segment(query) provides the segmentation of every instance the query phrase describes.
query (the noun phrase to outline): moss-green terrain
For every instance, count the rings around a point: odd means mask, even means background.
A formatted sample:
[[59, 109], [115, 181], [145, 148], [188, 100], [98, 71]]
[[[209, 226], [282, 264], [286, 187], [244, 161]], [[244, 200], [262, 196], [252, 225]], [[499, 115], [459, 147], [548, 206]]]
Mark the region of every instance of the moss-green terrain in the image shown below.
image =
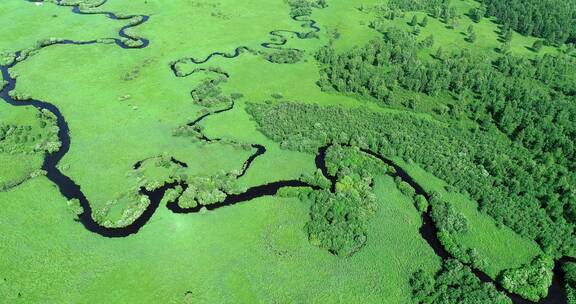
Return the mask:
[[[0, 293], [0, 303], [546, 303], [575, 302], [573, 266], [576, 258], [576, 144], [576, 37], [549, 23], [516, 18], [516, 24], [495, 11], [498, 1], [312, 0], [43, 0], [5, 0], [0, 2]], [[573, 0], [566, 10], [576, 10]]]

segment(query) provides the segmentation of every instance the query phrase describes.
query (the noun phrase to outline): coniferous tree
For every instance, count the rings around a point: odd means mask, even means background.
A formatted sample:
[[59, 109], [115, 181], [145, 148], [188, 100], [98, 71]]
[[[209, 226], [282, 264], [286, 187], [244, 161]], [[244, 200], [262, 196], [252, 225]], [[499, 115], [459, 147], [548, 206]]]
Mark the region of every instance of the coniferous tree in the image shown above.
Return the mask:
[[475, 32], [473, 31], [469, 34], [468, 38], [468, 42], [472, 43], [476, 41], [477, 37]]
[[410, 26], [416, 26], [418, 23], [417, 17], [415, 14], [409, 23]]
[[510, 29], [508, 29], [508, 30], [504, 32], [503, 38], [505, 42], [510, 42], [512, 39], [513, 35], [513, 31]]
[[543, 41], [541, 40], [536, 40], [533, 44], [532, 46], [532, 50], [535, 52], [540, 52], [541, 48], [542, 50], [543, 45]]
[[428, 23], [428, 16], [425, 16], [422, 20], [420, 24], [422, 27], [426, 27]]

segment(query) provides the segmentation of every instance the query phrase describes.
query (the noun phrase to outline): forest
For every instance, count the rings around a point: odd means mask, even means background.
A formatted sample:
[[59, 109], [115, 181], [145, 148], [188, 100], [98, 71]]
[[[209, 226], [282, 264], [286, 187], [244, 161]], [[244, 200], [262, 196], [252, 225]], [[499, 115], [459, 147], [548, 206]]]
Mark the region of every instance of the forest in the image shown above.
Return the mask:
[[505, 29], [511, 28], [525, 35], [531, 35], [544, 38], [550, 43], [554, 44], [569, 43], [576, 43], [576, 1], [565, 1], [552, 0], [538, 1], [535, 0], [523, 1], [484, 0], [482, 2], [485, 6], [486, 15], [496, 17]]
[[437, 123], [417, 119], [410, 115], [384, 115], [364, 109], [347, 109], [339, 107], [324, 107], [292, 102], [281, 102], [273, 104], [250, 104], [247, 109], [260, 126], [262, 132], [281, 143], [283, 147], [300, 151], [314, 151], [330, 142], [367, 148], [389, 157], [397, 156], [414, 161], [480, 202], [482, 208], [500, 222], [510, 227], [522, 235], [534, 239], [547, 252], [554, 256], [560, 256], [574, 249], [576, 244], [572, 234], [574, 223], [571, 213], [564, 214], [565, 208], [559, 196], [557, 206], [543, 209], [538, 196], [553, 194], [556, 188], [546, 188], [546, 184], [557, 185], [556, 181], [561, 173], [543, 169], [543, 165], [536, 163], [530, 150], [508, 141], [491, 137], [482, 129], [462, 130], [445, 127]]
[[[531, 61], [507, 54], [494, 59], [474, 56], [466, 52], [459, 52], [452, 54], [436, 54], [432, 62], [419, 59], [417, 55], [420, 44], [408, 33], [392, 28], [386, 31], [382, 39], [344, 54], [336, 55], [330, 47], [322, 49], [316, 56], [324, 65], [323, 74], [318, 83], [324, 90], [334, 90], [347, 94], [356, 94], [374, 99], [383, 104], [390, 103], [390, 98], [397, 98], [393, 93], [401, 89], [433, 96], [447, 92], [454, 98], [447, 113], [440, 113], [455, 121], [464, 116], [481, 126], [474, 133], [490, 135], [490, 128], [495, 127], [519, 147], [517, 151], [507, 153], [526, 160], [517, 160], [526, 163], [506, 166], [508, 173], [494, 159], [481, 154], [474, 156], [473, 163], [485, 170], [512, 194], [531, 195], [535, 203], [533, 208], [535, 213], [540, 213], [543, 206], [548, 217], [569, 232], [576, 221], [572, 186], [576, 180], [574, 163], [576, 147], [573, 140], [576, 136], [576, 104], [574, 100], [576, 67], [574, 58], [565, 54], [554, 56], [546, 55]], [[515, 225], [503, 215], [507, 212], [500, 209], [505, 203], [495, 203], [492, 195], [490, 206], [484, 205], [487, 211], [520, 233], [527, 233], [529, 224]], [[519, 182], [523, 175], [532, 170], [533, 160], [540, 164], [539, 174], [530, 176], [531, 181]], [[481, 202], [488, 201], [488, 197], [482, 198], [475, 188], [465, 189]], [[544, 247], [553, 246], [543, 239], [534, 235], [534, 239], [540, 238]], [[516, 177], [515, 186], [507, 175]]]

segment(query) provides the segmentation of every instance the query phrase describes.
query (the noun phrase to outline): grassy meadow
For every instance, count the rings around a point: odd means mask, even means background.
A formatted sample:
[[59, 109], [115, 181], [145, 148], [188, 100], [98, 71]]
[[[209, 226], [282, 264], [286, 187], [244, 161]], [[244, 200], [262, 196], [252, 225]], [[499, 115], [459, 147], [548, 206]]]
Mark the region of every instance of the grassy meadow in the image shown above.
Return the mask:
[[[189, 214], [174, 214], [162, 204], [140, 232], [125, 238], [109, 239], [87, 231], [74, 217], [56, 186], [41, 174], [27, 178], [42, 166], [43, 153], [11, 153], [0, 151], [0, 184], [27, 179], [23, 184], [0, 193], [0, 303], [413, 303], [410, 279], [419, 268], [432, 275], [441, 269], [442, 261], [420, 235], [421, 216], [410, 199], [401, 193], [390, 176], [377, 175], [372, 189], [379, 207], [368, 227], [368, 243], [352, 257], [339, 257], [309, 243], [306, 230], [311, 202], [305, 198], [269, 196], [212, 211]], [[140, 49], [121, 49], [117, 44], [55, 45], [42, 48], [10, 70], [17, 76], [16, 91], [58, 106], [70, 127], [71, 147], [58, 168], [79, 185], [95, 211], [115, 202], [108, 219], [115, 221], [130, 204], [119, 198], [139, 185], [132, 166], [139, 161], [166, 154], [189, 165], [181, 171], [188, 176], [208, 176], [240, 169], [254, 151], [224, 141], [207, 143], [190, 136], [173, 136], [174, 131], [211, 110], [192, 101], [191, 89], [216, 75], [202, 71], [186, 77], [176, 77], [169, 65], [184, 58], [204, 59], [214, 52], [233, 53], [238, 46], [269, 54], [260, 44], [271, 41], [273, 30], [307, 31], [301, 23], [290, 18], [290, 4], [281, 0], [211, 1], [193, 0], [110, 0], [94, 10], [121, 14], [150, 16], [149, 21], [127, 31], [150, 40], [150, 46]], [[433, 110], [454, 102], [449, 93], [432, 96], [398, 90], [397, 96], [419, 95], [422, 106], [409, 111], [395, 104], [385, 106], [369, 98], [323, 90], [318, 86], [321, 70], [313, 55], [330, 42], [339, 53], [364, 45], [382, 34], [368, 26], [375, 15], [367, 8], [388, 2], [373, 0], [329, 0], [326, 8], [314, 8], [310, 16], [321, 29], [317, 38], [301, 39], [286, 33], [287, 47], [303, 50], [302, 60], [292, 64], [273, 63], [257, 52], [246, 52], [235, 58], [215, 57], [203, 64], [189, 64], [188, 68], [220, 69], [231, 76], [220, 86], [225, 94], [242, 93], [231, 111], [208, 116], [199, 123], [207, 138], [219, 138], [246, 145], [257, 144], [266, 146], [266, 153], [258, 157], [238, 183], [243, 189], [282, 180], [291, 180], [316, 171], [315, 154], [288, 150], [263, 134], [246, 109], [247, 104], [282, 100], [348, 108], [364, 107], [376, 112], [410, 115], [422, 120], [448, 121]], [[33, 3], [21, 0], [4, 0], [0, 5], [0, 56], [35, 46], [40, 39], [57, 38], [84, 41], [118, 37], [120, 28], [128, 24], [128, 20], [114, 20], [102, 15], [81, 15], [50, 2]], [[536, 243], [499, 224], [478, 208], [478, 203], [456, 190], [449, 190], [446, 183], [415, 164], [396, 159], [426, 190], [438, 192], [469, 221], [469, 231], [456, 237], [458, 245], [475, 249], [488, 262], [481, 270], [494, 279], [504, 270], [519, 267], [543, 252]], [[480, 3], [470, 0], [452, 1], [460, 16], [454, 29], [430, 15], [426, 27], [419, 27], [418, 40], [434, 35], [434, 46], [418, 54], [427, 59], [440, 45], [445, 51], [465, 49], [491, 58], [499, 55], [500, 29], [493, 17], [474, 22], [466, 13]], [[2, 102], [0, 106], [0, 123], [38, 127], [37, 109], [11, 106]], [[529, 58], [537, 56], [530, 48], [537, 39], [514, 32], [509, 52]], [[423, 20], [425, 12], [406, 12], [404, 17], [386, 21], [388, 25], [410, 30], [412, 17]], [[164, 182], [170, 179], [166, 172], [144, 168], [145, 173]], [[466, 41], [468, 27], [473, 25], [477, 38], [475, 42]], [[557, 47], [545, 46], [539, 54], [558, 54]], [[466, 116], [462, 125], [476, 124]]]

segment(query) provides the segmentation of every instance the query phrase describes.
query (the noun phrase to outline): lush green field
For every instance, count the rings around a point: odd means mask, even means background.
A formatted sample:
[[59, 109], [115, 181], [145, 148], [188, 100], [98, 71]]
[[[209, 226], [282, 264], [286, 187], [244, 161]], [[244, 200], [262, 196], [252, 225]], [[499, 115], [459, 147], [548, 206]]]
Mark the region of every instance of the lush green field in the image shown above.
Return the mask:
[[[542, 256], [551, 260], [576, 253], [575, 155], [576, 117], [576, 62], [571, 37], [557, 37], [543, 25], [533, 36], [521, 34], [523, 23], [509, 24], [492, 11], [477, 20], [473, 15], [491, 1], [317, 0], [171, 0], [81, 0], [45, 1], [4, 0], [0, 5], [0, 65], [6, 72], [0, 91], [12, 79], [17, 85], [0, 100], [0, 303], [509, 303], [506, 294], [492, 285], [535, 301], [546, 293], [550, 282], [524, 282], [515, 275]], [[163, 185], [171, 189], [139, 232], [112, 239], [85, 229], [87, 217], [100, 227], [127, 229], [153, 204], [143, 189], [158, 190]], [[30, 106], [14, 106], [31, 98], [55, 106], [69, 127], [70, 147], [53, 169], [44, 159], [62, 149], [55, 114]], [[308, 186], [279, 189], [278, 193], [230, 204], [227, 200], [278, 181], [297, 181]], [[82, 213], [57, 180], [53, 172], [60, 172], [77, 184], [93, 213]], [[413, 186], [380, 169], [383, 159], [392, 159], [428, 196], [425, 209]], [[447, 258], [427, 242], [423, 235], [435, 226], [426, 226], [422, 220], [431, 214]], [[171, 210], [187, 198], [208, 209], [181, 215]], [[480, 283], [470, 268], [486, 274], [493, 283]], [[340, 158], [330, 154], [332, 144], [344, 145]], [[353, 147], [362, 148], [361, 155], [346, 157]], [[545, 266], [541, 278], [551, 274], [551, 267]], [[258, 146], [266, 148], [264, 154], [255, 154]], [[133, 44], [143, 37], [149, 44]], [[348, 244], [362, 244], [349, 251]], [[568, 288], [572, 300], [574, 286]]]
[[[203, 214], [175, 215], [165, 208], [160, 208], [149, 223], [137, 235], [124, 239], [108, 239], [86, 232], [82, 226], [72, 221], [64, 200], [60, 198], [57, 190], [45, 178], [38, 178], [12, 191], [0, 194], [5, 210], [0, 216], [0, 230], [12, 232], [1, 235], [0, 262], [3, 269], [0, 289], [3, 299], [9, 302], [81, 303], [131, 302], [138, 298], [140, 302], [196, 303], [201, 302], [235, 303], [272, 302], [309, 302], [316, 303], [365, 301], [378, 304], [383, 297], [394, 302], [409, 302], [408, 278], [415, 269], [424, 268], [431, 272], [437, 269], [439, 260], [418, 234], [419, 218], [415, 210], [397, 191], [390, 179], [378, 179], [376, 191], [382, 194], [380, 201], [382, 208], [370, 229], [372, 240], [363, 250], [352, 258], [342, 259], [310, 245], [302, 228], [306, 222], [308, 205], [295, 199], [281, 198], [263, 198], [247, 203]], [[27, 212], [19, 212], [24, 205]]]

